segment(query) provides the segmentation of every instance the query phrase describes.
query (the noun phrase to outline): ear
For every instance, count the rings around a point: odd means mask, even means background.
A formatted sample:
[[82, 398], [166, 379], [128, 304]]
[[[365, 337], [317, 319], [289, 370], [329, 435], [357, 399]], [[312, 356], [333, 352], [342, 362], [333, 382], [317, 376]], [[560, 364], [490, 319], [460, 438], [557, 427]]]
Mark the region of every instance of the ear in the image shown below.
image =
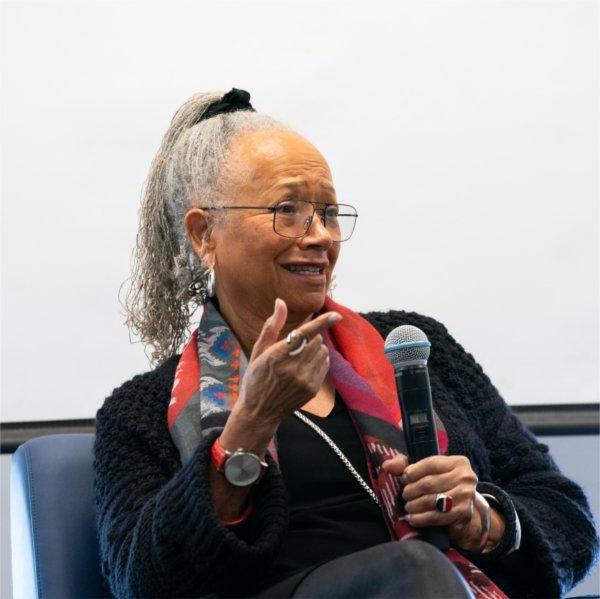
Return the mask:
[[213, 221], [210, 215], [207, 211], [197, 208], [192, 208], [185, 214], [184, 223], [188, 237], [196, 255], [203, 264], [211, 267], [214, 263], [214, 256], [216, 245], [212, 232], [213, 228]]

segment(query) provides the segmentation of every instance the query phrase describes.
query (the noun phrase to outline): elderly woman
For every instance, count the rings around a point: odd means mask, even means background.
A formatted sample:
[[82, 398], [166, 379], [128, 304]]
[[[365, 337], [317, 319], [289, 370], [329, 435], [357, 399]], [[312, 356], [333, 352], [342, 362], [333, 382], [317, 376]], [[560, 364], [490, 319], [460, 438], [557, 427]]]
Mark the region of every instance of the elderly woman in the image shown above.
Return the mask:
[[[329, 166], [321, 154], [302, 136], [252, 108], [246, 91], [233, 89], [229, 94], [197, 94], [178, 110], [154, 161], [144, 193], [134, 275], [127, 304], [130, 325], [154, 351], [155, 370], [135, 377], [114, 391], [97, 413], [95, 454], [97, 519], [103, 572], [116, 597], [254, 596], [259, 597], [552, 597], [566, 592], [585, 575], [595, 558], [598, 545], [590, 511], [582, 490], [562, 475], [544, 447], [519, 423], [475, 360], [456, 342], [441, 323], [420, 314], [395, 311], [360, 315], [330, 299], [328, 292], [341, 246], [352, 235], [358, 215], [353, 207], [338, 202]], [[433, 343], [429, 366], [440, 454], [409, 464], [393, 371], [383, 354], [383, 337], [400, 324], [418, 325]], [[444, 527], [448, 545], [430, 544], [432, 527]], [[202, 302], [202, 319], [188, 340], [186, 336], [194, 310]]]

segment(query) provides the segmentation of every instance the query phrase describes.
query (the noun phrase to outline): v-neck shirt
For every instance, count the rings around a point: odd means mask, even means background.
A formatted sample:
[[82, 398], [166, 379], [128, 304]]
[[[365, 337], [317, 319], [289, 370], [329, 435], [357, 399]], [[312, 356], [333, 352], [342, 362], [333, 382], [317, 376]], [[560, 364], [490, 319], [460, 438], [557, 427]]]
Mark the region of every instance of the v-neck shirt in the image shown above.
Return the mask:
[[[287, 488], [290, 514], [290, 522], [281, 549], [260, 586], [269, 586], [303, 569], [391, 540], [389, 531], [378, 506], [324, 439], [295, 415], [290, 415], [280, 424], [277, 434], [279, 465]], [[304, 415], [315, 423], [333, 440], [365, 481], [371, 486], [365, 450], [342, 398], [336, 393], [333, 410], [326, 416], [322, 417], [300, 410]]]

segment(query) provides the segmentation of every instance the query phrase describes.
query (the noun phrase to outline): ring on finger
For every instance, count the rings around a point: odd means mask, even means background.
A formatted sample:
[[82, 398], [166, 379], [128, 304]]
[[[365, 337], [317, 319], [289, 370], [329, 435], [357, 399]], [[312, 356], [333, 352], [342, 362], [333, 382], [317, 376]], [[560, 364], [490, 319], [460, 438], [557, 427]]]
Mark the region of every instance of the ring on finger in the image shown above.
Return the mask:
[[293, 350], [288, 352], [289, 357], [290, 356], [295, 356], [301, 353], [305, 347], [307, 343], [307, 342], [306, 338], [303, 338], [301, 343], [299, 347]]
[[[298, 347], [288, 352], [288, 355], [295, 356], [301, 353], [305, 347], [307, 343], [306, 337], [302, 334], [302, 341]], [[289, 346], [300, 336], [296, 330], [292, 330], [287, 336], [286, 341]]]
[[435, 498], [435, 509], [440, 512], [445, 513], [451, 510], [453, 505], [453, 501], [452, 497], [446, 494], [442, 493], [438, 493]]

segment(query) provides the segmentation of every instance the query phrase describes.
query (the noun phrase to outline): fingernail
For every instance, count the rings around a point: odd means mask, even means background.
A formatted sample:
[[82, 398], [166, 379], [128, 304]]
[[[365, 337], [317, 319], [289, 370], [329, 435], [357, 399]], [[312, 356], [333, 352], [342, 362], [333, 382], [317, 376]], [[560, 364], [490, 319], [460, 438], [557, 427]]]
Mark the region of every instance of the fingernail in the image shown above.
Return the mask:
[[402, 474], [399, 479], [402, 484], [405, 485], [408, 483], [408, 479], [406, 475], [404, 474]]
[[334, 313], [329, 316], [327, 320], [328, 324], [333, 325], [340, 321], [342, 317], [339, 313]]

